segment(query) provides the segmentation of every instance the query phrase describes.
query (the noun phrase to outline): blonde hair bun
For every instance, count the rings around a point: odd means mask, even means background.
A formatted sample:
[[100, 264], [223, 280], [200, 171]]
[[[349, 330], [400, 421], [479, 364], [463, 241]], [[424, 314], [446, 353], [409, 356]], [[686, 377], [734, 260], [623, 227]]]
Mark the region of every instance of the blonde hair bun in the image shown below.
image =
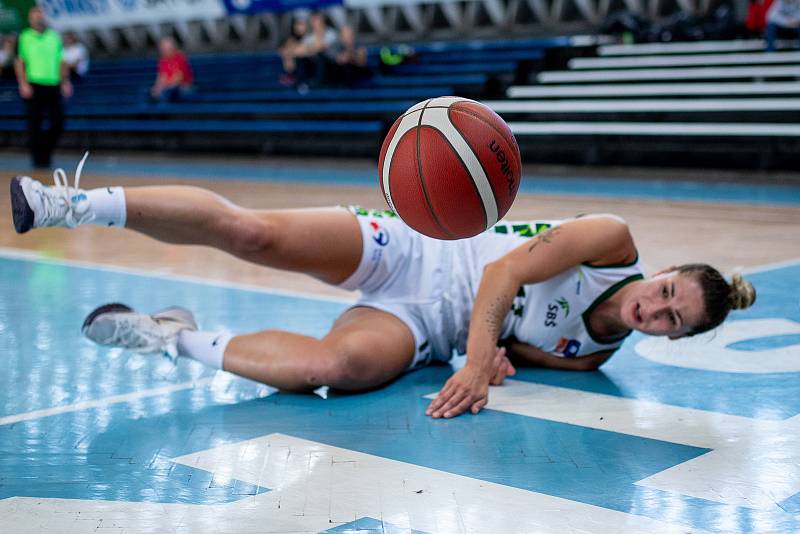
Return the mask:
[[730, 293], [729, 297], [731, 308], [736, 310], [749, 308], [756, 301], [756, 292], [754, 286], [739, 273], [733, 273], [730, 285]]

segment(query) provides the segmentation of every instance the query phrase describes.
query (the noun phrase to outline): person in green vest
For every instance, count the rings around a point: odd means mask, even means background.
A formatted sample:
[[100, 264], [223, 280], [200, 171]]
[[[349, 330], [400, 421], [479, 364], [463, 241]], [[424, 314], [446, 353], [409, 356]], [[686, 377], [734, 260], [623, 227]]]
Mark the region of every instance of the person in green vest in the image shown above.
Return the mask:
[[[68, 67], [62, 60], [63, 43], [58, 33], [47, 27], [43, 11], [35, 6], [29, 10], [28, 17], [30, 27], [22, 31], [19, 37], [17, 58], [15, 66], [20, 96], [25, 100], [26, 108], [28, 139], [33, 166], [39, 168], [50, 168], [53, 151], [64, 128], [64, 110], [62, 97], [71, 97], [72, 87], [68, 74]], [[42, 127], [45, 117], [49, 119], [49, 129], [45, 131]]]

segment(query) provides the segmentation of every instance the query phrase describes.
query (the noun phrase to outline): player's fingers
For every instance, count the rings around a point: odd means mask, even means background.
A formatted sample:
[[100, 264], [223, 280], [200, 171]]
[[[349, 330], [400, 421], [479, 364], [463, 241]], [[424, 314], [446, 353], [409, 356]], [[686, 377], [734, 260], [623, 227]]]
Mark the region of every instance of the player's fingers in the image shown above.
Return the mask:
[[507, 370], [506, 375], [509, 376], [514, 376], [516, 373], [516, 369], [509, 359], [508, 360], [507, 356], [505, 360], [507, 364]]
[[501, 385], [503, 382], [507, 373], [506, 370], [506, 365], [502, 362], [499, 367], [496, 369], [495, 373], [490, 382], [491, 385]]
[[451, 393], [454, 387], [450, 381], [448, 381], [429, 406], [426, 411], [426, 415], [430, 415], [436, 410], [440, 408], [450, 397], [452, 393]]
[[477, 414], [488, 402], [488, 397], [485, 397], [472, 404], [471, 409], [471, 413], [473, 414]]
[[440, 408], [433, 412], [432, 417], [438, 418], [443, 416], [466, 399], [468, 398], [467, 392], [463, 391], [458, 391]]
[[448, 397], [441, 392], [440, 392], [438, 396], [431, 402], [426, 410], [426, 415], [431, 415], [435, 411], [439, 409], [446, 401]]
[[444, 418], [450, 418], [459, 415], [469, 408], [472, 403], [474, 399], [470, 396], [468, 396], [463, 399], [458, 404], [444, 412]]

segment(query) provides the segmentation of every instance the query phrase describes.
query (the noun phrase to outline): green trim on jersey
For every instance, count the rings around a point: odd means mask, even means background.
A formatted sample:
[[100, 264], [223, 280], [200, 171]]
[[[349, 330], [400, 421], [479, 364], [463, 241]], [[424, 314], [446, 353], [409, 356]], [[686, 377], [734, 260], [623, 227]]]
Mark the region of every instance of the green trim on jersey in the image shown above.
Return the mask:
[[638, 250], [635, 257], [631, 262], [625, 263], [620, 263], [604, 265], [594, 265], [588, 262], [581, 263], [585, 266], [596, 269], [600, 269], [621, 268], [630, 267], [636, 264], [639, 260]]
[[359, 216], [379, 218], [398, 218], [397, 214], [390, 210], [370, 209], [363, 208], [359, 206], [342, 206], [349, 210], [353, 215]]
[[607, 289], [583, 312], [582, 317], [585, 327], [589, 335], [596, 343], [609, 345], [620, 342], [631, 334], [632, 330], [619, 337], [605, 340], [601, 338], [592, 330], [589, 319], [592, 312], [598, 306], [622, 288], [632, 282], [644, 279], [643, 274], [635, 274], [624, 279], [616, 283]]
[[534, 226], [526, 223], [518, 224], [499, 223], [494, 226], [493, 229], [495, 233], [504, 234], [515, 234], [522, 237], [533, 237], [546, 230], [552, 227], [553, 225], [549, 223], [534, 223]]
[[19, 36], [18, 52], [19, 58], [24, 62], [26, 78], [29, 83], [50, 86], [56, 86], [60, 84], [61, 78], [61, 68], [63, 44], [59, 34], [50, 28], [41, 33], [27, 27]]

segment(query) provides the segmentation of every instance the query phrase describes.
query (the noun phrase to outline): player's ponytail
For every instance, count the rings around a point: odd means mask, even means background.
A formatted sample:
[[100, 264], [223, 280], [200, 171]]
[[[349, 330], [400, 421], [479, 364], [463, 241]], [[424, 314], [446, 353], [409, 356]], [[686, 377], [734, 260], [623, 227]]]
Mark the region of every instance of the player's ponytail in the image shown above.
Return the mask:
[[705, 332], [715, 328], [723, 322], [730, 311], [748, 308], [756, 301], [756, 291], [752, 284], [739, 273], [734, 273], [729, 284], [718, 270], [706, 264], [687, 264], [676, 268], [677, 272], [694, 277], [702, 289], [705, 308], [704, 321], [693, 329], [688, 335], [693, 335]]
[[745, 309], [751, 306], [755, 302], [756, 296], [755, 288], [753, 286], [750, 282], [744, 279], [742, 275], [738, 273], [733, 273], [730, 285], [730, 305], [732, 309]]

